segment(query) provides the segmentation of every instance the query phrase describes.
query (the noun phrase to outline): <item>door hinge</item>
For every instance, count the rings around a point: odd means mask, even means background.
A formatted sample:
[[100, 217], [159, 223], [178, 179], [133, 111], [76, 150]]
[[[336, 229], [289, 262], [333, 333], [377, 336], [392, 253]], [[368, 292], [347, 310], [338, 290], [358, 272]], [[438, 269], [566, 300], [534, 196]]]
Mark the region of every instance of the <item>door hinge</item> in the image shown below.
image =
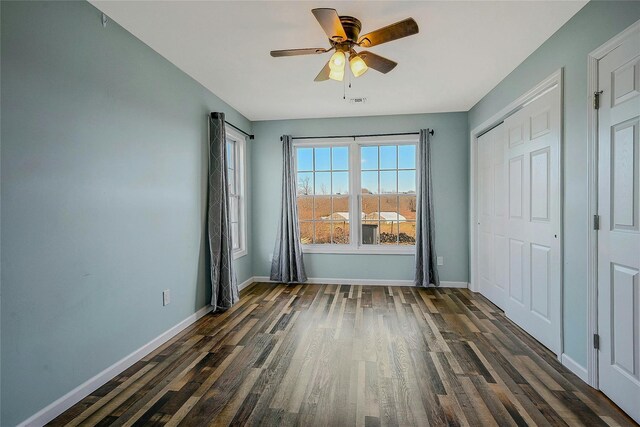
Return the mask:
[[594, 92], [593, 103], [593, 105], [594, 109], [598, 110], [600, 105], [600, 95], [604, 92], [602, 91], [603, 90]]
[[593, 229], [595, 230], [599, 230], [600, 228], [600, 219], [599, 215], [595, 214], [593, 218]]
[[600, 349], [600, 339], [599, 334], [594, 334], [593, 337], [593, 343], [594, 349]]

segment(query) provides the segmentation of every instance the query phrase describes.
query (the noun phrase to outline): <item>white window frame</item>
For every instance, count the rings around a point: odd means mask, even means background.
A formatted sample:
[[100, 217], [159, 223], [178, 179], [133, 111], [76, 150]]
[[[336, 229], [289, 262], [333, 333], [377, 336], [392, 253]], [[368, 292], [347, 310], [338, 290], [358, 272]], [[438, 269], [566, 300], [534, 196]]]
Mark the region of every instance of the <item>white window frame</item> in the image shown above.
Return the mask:
[[[350, 238], [350, 244], [302, 244], [303, 253], [336, 254], [360, 254], [383, 255], [410, 255], [415, 254], [415, 245], [395, 245], [369, 244], [365, 245], [361, 243], [361, 226], [362, 220], [358, 214], [354, 215], [350, 214], [361, 212], [360, 188], [361, 180], [361, 164], [360, 147], [365, 146], [390, 144], [397, 145], [418, 145], [419, 135], [400, 135], [390, 136], [365, 137], [326, 138], [318, 139], [301, 139], [293, 141], [294, 153], [294, 165], [297, 179], [297, 157], [295, 149], [299, 147], [306, 148], [329, 146], [349, 146], [349, 154]], [[416, 167], [416, 186], [418, 173]]]
[[226, 127], [225, 144], [229, 140], [233, 141], [236, 148], [234, 158], [235, 162], [234, 166], [235, 180], [239, 194], [236, 195], [238, 202], [238, 232], [240, 241], [238, 248], [233, 250], [233, 260], [238, 259], [248, 254], [247, 243], [247, 228], [246, 205], [246, 164], [245, 160], [246, 142], [246, 136], [232, 128]]

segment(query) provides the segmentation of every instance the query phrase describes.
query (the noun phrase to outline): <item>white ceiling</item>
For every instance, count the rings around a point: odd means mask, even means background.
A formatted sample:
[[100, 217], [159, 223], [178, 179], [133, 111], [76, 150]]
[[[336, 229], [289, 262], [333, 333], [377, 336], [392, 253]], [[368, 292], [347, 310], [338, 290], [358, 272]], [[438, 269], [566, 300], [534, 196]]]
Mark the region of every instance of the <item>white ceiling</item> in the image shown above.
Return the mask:
[[[92, 0], [92, 4], [251, 120], [374, 115], [457, 111], [467, 111], [578, 11], [587, 1], [379, 1], [373, 2], [309, 1], [118, 1]], [[418, 22], [420, 34], [371, 48], [373, 52], [398, 62], [398, 66], [386, 76], [371, 69], [358, 79], [352, 79], [352, 88], [347, 88], [347, 101], [343, 101], [343, 84], [335, 81], [315, 82], [313, 80], [331, 54], [280, 58], [271, 58], [269, 50], [328, 46], [327, 38], [310, 11], [315, 7], [333, 7], [342, 15], [356, 16], [363, 24], [362, 34], [411, 16]], [[347, 102], [352, 97], [367, 97], [367, 104], [355, 105]]]

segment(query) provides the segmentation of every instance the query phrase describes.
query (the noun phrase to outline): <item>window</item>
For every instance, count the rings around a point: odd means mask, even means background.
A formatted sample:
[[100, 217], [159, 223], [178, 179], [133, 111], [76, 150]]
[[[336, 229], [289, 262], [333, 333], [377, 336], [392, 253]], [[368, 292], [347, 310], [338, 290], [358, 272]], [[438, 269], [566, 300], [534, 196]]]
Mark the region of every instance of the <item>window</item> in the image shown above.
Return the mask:
[[232, 243], [234, 258], [238, 258], [247, 254], [246, 243], [245, 191], [245, 187], [244, 172], [245, 168], [244, 159], [245, 137], [232, 129], [227, 129], [226, 133], [227, 155], [227, 174], [229, 191], [230, 209], [230, 216]]
[[307, 141], [294, 142], [296, 163], [297, 199], [301, 241], [305, 252], [409, 253], [414, 251], [416, 231], [416, 149], [417, 137], [396, 137], [315, 140], [311, 143]]

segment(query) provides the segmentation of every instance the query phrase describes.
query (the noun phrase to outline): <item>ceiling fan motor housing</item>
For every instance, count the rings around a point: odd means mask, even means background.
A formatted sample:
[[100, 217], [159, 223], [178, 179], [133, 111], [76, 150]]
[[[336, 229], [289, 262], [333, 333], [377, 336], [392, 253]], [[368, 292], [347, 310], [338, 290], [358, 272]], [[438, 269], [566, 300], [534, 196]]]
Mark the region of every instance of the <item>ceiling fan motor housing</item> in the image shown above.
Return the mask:
[[340, 16], [340, 21], [344, 29], [344, 31], [347, 37], [348, 41], [355, 43], [357, 42], [359, 34], [361, 30], [361, 22], [357, 19], [353, 17], [349, 16]]

